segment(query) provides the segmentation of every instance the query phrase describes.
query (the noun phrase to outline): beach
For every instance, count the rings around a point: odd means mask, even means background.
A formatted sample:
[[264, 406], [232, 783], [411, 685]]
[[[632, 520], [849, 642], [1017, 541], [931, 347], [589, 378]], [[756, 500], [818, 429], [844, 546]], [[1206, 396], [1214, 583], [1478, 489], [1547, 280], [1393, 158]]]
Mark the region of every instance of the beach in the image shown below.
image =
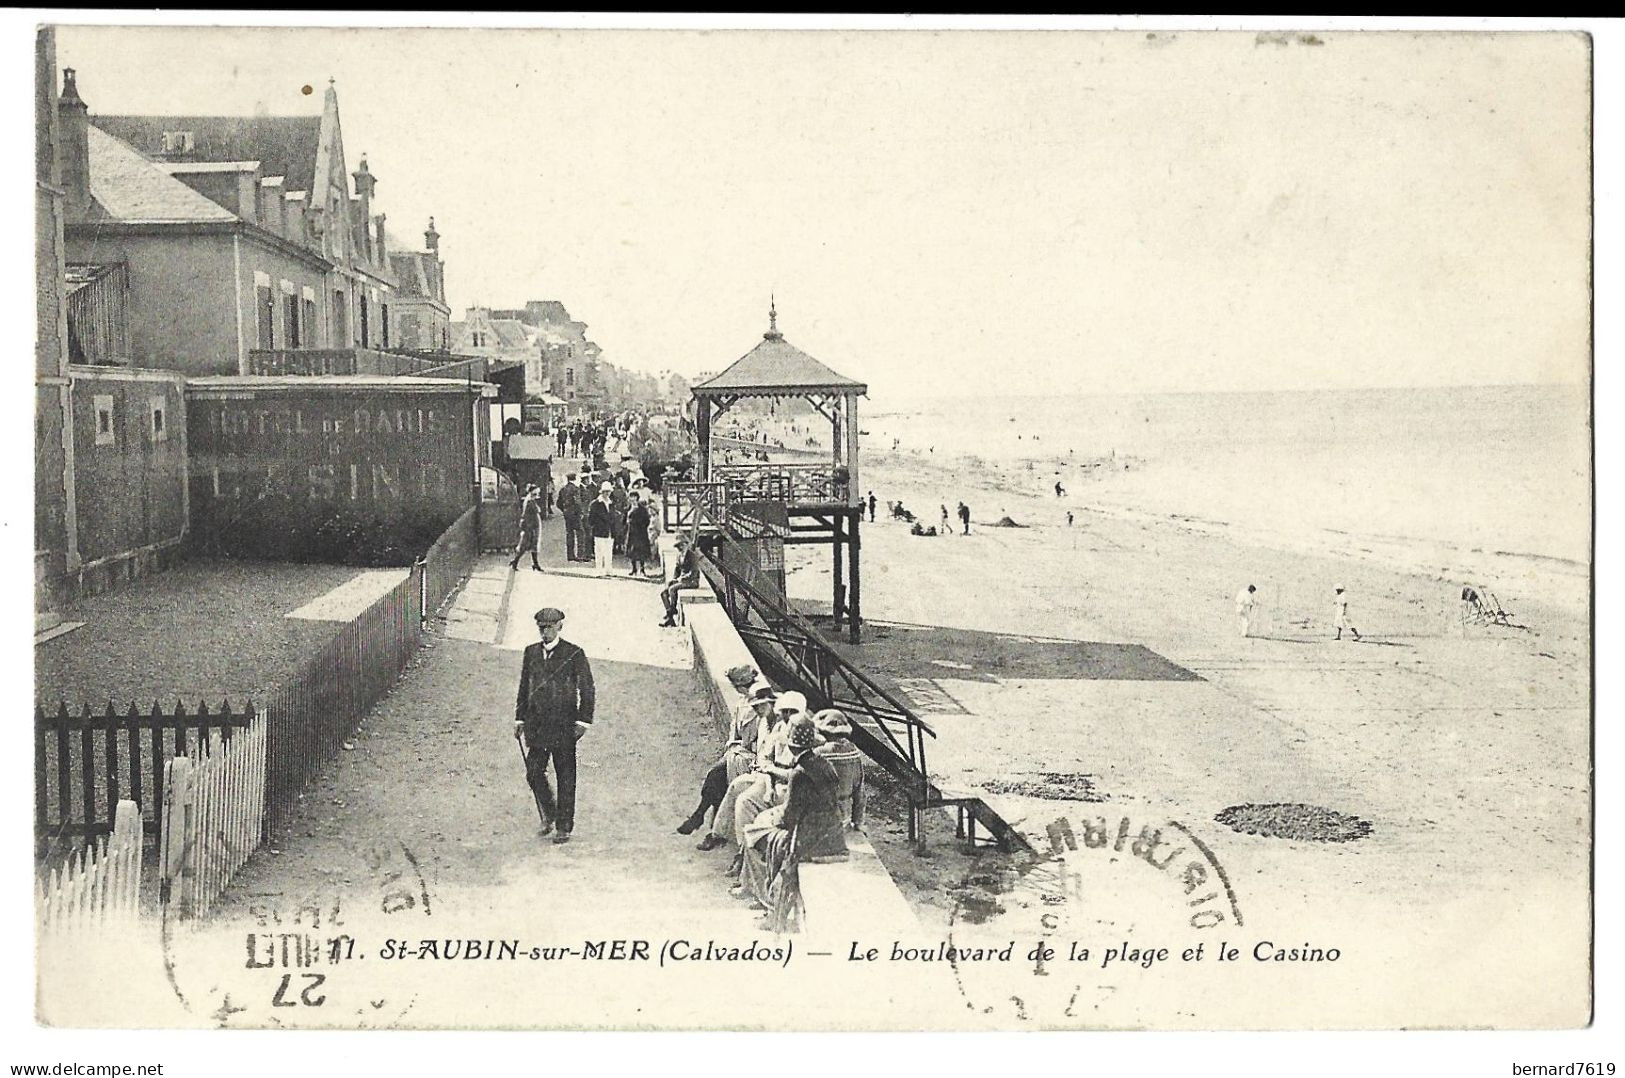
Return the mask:
[[[845, 650], [870, 674], [908, 697], [935, 729], [930, 771], [942, 786], [984, 795], [1042, 851], [1051, 822], [1179, 821], [1227, 865], [1247, 921], [1226, 929], [1233, 941], [1315, 941], [1342, 949], [1339, 966], [1271, 981], [1283, 1004], [1265, 1020], [1256, 1007], [1257, 980], [1236, 980], [1233, 993], [1144, 978], [1091, 978], [1088, 991], [1110, 991], [1099, 1020], [1114, 1026], [1189, 1014], [1190, 1025], [1574, 1025], [1588, 1014], [1590, 777], [1589, 580], [1587, 564], [1541, 550], [1510, 550], [1453, 518], [1429, 535], [1268, 526], [1267, 513], [1233, 521], [1163, 503], [1144, 505], [1113, 479], [1071, 480], [1064, 498], [1021, 458], [926, 460], [906, 447], [866, 454], [859, 482], [882, 502], [876, 523], [862, 527], [865, 644]], [[1114, 857], [1085, 865], [1078, 931], [1148, 940], [1193, 937]], [[1341, 841], [1248, 834], [1221, 823], [1239, 808], [1299, 804], [1368, 828]], [[791, 549], [788, 591], [806, 610], [828, 609], [828, 551]], [[970, 536], [917, 537], [884, 506], [899, 500], [930, 526], [962, 499], [974, 509]], [[1582, 505], [1532, 522], [1509, 510], [1509, 529], [1585, 546], [1588, 517]], [[1462, 623], [1460, 593], [1465, 580], [1491, 589], [1518, 627]], [[1039, 916], [1051, 899], [1015, 890], [983, 930], [1007, 935]], [[1200, 489], [1199, 469], [1173, 482], [1174, 463], [1143, 453], [1105, 456], [1163, 476], [1165, 490]], [[1343, 586], [1360, 640], [1333, 638], [1333, 588]], [[1233, 597], [1250, 582], [1260, 589], [1252, 636], [1242, 637]], [[1502, 506], [1530, 505], [1552, 492], [1532, 490]], [[951, 889], [914, 865], [901, 872]], [[990, 527], [1003, 515], [1024, 527]]]

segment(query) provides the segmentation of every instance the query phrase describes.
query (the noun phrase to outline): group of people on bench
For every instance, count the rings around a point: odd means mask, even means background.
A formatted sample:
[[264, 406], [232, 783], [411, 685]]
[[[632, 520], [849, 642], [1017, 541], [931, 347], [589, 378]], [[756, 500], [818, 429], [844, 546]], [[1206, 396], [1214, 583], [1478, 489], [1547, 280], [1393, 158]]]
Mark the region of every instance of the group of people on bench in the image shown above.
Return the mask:
[[687, 836], [712, 820], [697, 849], [708, 852], [730, 846], [735, 852], [727, 871], [732, 894], [764, 912], [762, 928], [776, 932], [798, 931], [802, 920], [798, 864], [846, 860], [845, 829], [862, 827], [864, 808], [862, 756], [850, 738], [852, 726], [845, 713], [831, 708], [809, 715], [806, 695], [796, 691], [776, 692], [751, 666], [740, 666], [727, 671], [727, 678], [746, 699], [732, 717], [722, 755], [703, 779], [698, 808], [676, 829]]

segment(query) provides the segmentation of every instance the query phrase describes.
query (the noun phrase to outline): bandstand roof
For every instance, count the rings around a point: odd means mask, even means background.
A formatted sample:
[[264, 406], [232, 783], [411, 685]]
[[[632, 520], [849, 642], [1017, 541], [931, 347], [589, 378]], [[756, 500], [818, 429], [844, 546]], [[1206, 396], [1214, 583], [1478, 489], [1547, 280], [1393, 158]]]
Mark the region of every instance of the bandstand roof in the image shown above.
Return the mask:
[[843, 395], [863, 395], [867, 393], [866, 385], [838, 373], [788, 342], [776, 328], [776, 310], [770, 310], [770, 327], [759, 344], [716, 376], [690, 387], [696, 396], [797, 396], [808, 393], [833, 393]]

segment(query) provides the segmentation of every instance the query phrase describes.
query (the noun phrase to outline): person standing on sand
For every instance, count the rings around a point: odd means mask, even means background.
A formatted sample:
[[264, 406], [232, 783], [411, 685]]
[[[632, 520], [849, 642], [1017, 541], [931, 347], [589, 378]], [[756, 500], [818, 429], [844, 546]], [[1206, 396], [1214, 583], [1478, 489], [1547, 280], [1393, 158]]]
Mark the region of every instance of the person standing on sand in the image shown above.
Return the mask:
[[1348, 629], [1356, 641], [1361, 640], [1361, 635], [1349, 620], [1348, 603], [1348, 596], [1343, 587], [1337, 586], [1334, 592], [1334, 623], [1336, 630], [1335, 639], [1341, 640], [1344, 628]]
[[1235, 605], [1242, 636], [1246, 637], [1250, 636], [1252, 618], [1255, 605], [1256, 585], [1248, 584], [1245, 588], [1239, 591], [1235, 598]]
[[1074, 515], [1072, 511], [1068, 509], [1066, 516], [1067, 526], [1072, 527], [1074, 523]]
[[940, 504], [940, 520], [939, 535], [946, 537], [951, 535], [950, 514], [945, 504]]
[[1057, 498], [1065, 497], [1065, 489], [1061, 481], [1057, 480], [1054, 487]]
[[[575, 825], [576, 745], [594, 721], [595, 687], [587, 655], [579, 646], [560, 638], [564, 613], [549, 606], [534, 614], [541, 640], [528, 646], [524, 652], [514, 720], [514, 734], [525, 756], [527, 776], [541, 816], [542, 835], [557, 829], [554, 844], [569, 842]], [[552, 761], [558, 786], [556, 800], [545, 771]]]
[[868, 492], [867, 501], [868, 517], [870, 523], [874, 523], [876, 510], [877, 500], [873, 491]]
[[963, 527], [962, 535], [968, 535], [971, 518], [971, 513], [969, 508], [966, 503], [960, 501], [957, 506], [957, 513]]

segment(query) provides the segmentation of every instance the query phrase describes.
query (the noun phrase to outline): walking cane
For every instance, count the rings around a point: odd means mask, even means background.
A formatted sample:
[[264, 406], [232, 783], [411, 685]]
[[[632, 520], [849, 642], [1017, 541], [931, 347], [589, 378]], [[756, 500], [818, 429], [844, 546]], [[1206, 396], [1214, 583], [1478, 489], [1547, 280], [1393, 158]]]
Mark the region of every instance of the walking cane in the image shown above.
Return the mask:
[[551, 829], [552, 823], [535, 785], [530, 780], [529, 755], [522, 728], [516, 732], [515, 739], [525, 766], [526, 785], [531, 789], [542, 826], [546, 829]]

